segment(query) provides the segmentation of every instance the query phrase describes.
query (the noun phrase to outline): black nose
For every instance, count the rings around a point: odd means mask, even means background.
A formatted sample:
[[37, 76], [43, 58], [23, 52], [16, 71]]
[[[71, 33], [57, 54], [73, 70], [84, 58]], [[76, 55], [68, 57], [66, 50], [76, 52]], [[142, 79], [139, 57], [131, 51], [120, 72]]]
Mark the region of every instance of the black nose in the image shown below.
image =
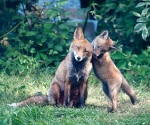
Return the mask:
[[81, 58], [82, 57], [77, 57], [77, 60], [80, 60]]

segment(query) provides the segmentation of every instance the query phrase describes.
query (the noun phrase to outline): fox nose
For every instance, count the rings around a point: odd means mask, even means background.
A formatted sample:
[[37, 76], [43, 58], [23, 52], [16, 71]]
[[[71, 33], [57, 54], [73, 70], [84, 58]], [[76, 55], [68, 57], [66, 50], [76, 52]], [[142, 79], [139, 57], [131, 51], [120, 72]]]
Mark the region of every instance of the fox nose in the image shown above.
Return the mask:
[[78, 61], [82, 58], [78, 56], [77, 59]]
[[81, 60], [82, 62], [82, 57], [78, 56], [75, 57], [76, 61], [80, 62]]

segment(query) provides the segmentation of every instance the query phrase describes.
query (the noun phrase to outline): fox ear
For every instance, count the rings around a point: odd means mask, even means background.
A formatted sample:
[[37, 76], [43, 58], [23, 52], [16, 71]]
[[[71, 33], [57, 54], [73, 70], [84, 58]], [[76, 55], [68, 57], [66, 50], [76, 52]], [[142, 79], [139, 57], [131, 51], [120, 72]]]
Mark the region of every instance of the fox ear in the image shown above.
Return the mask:
[[79, 40], [84, 39], [84, 35], [81, 27], [78, 26], [75, 31], [74, 34], [74, 39], [78, 39]]
[[101, 33], [99, 37], [100, 37], [105, 40], [108, 38], [108, 31], [106, 29], [105, 31]]
[[91, 44], [94, 50], [95, 47], [95, 44], [97, 40], [97, 36], [91, 43]]

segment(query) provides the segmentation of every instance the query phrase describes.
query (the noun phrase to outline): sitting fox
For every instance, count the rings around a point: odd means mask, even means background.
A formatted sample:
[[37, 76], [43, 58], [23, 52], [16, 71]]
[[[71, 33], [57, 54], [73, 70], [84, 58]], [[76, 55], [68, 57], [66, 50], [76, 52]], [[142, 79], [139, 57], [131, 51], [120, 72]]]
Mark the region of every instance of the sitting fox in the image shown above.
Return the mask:
[[117, 48], [114, 44], [112, 40], [108, 37], [108, 31], [104, 31], [101, 35], [97, 36], [92, 42], [92, 45], [94, 52], [92, 60], [93, 69], [95, 74], [98, 79], [102, 81], [103, 89], [104, 93], [109, 97], [112, 103], [112, 108], [108, 111], [110, 112], [114, 112], [117, 110], [118, 94], [120, 88], [129, 96], [133, 105], [135, 104], [136, 100], [136, 96], [134, 91], [130, 86], [119, 70], [115, 65], [111, 59], [110, 56], [109, 52], [114, 49], [118, 49]]
[[81, 27], [77, 27], [74, 33], [74, 39], [70, 46], [69, 52], [65, 58], [60, 64], [51, 83], [48, 93], [48, 97], [47, 95], [34, 96], [27, 99], [17, 103], [9, 104], [10, 106], [14, 106], [21, 107], [31, 103], [40, 104], [46, 103], [47, 105], [48, 101], [50, 105], [54, 105], [61, 104], [67, 107], [70, 106], [70, 107], [75, 106], [80, 107], [78, 106], [84, 107], [86, 98], [87, 98], [87, 82], [92, 68], [92, 64], [91, 61], [92, 57], [93, 49], [90, 43], [84, 37], [84, 35]]
[[70, 104], [68, 103], [72, 102], [70, 96], [71, 89], [73, 89], [77, 87], [77, 90], [79, 90], [78, 99], [76, 96], [76, 99], [73, 99], [73, 105], [78, 105], [78, 104], [82, 107], [84, 107], [86, 98], [87, 98], [87, 82], [90, 74], [91, 68], [92, 70], [92, 65], [91, 61], [92, 57], [93, 49], [90, 42], [87, 41], [84, 37], [82, 29], [79, 27], [78, 26], [74, 33], [74, 39], [70, 46], [69, 52], [65, 59], [61, 62], [56, 72], [55, 76], [52, 81], [52, 83], [50, 87], [48, 95], [48, 99], [51, 105], [55, 105], [59, 103], [59, 99], [62, 98], [60, 94], [62, 91], [64, 94], [64, 96], [63, 105], [68, 107]]

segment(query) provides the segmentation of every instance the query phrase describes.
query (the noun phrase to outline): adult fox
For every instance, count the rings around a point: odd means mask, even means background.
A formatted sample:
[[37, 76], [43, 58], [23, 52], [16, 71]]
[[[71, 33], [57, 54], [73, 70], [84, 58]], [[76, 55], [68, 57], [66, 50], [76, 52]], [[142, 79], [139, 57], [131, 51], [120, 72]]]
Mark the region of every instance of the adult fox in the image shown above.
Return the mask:
[[92, 45], [94, 52], [92, 60], [93, 69], [95, 74], [98, 79], [102, 81], [103, 89], [104, 93], [109, 97], [112, 103], [112, 107], [109, 111], [109, 112], [113, 112], [117, 110], [118, 94], [120, 88], [130, 97], [132, 104], [135, 104], [136, 100], [136, 96], [134, 91], [130, 86], [119, 70], [115, 65], [113, 62], [110, 57], [109, 51], [110, 51], [113, 49], [117, 49], [117, 48], [114, 44], [112, 40], [108, 37], [108, 31], [105, 31], [98, 36], [92, 41]]
[[48, 93], [48, 97], [47, 95], [35, 96], [28, 98], [18, 103], [14, 103], [9, 105], [12, 106], [16, 106], [21, 107], [27, 104], [34, 103], [39, 104], [48, 103], [51, 105], [63, 104], [65, 106], [79, 106], [84, 107], [86, 98], [87, 98], [87, 83], [90, 72], [92, 68], [92, 64], [91, 61], [92, 57], [93, 49], [90, 43], [84, 37], [83, 32], [81, 27], [77, 27], [74, 33], [74, 39], [70, 46], [69, 52], [65, 58], [60, 64], [51, 83]]
[[61, 62], [56, 72], [55, 76], [52, 81], [52, 83], [50, 87], [48, 95], [48, 99], [51, 105], [54, 105], [59, 103], [59, 99], [61, 95], [60, 96], [60, 91], [63, 92], [64, 92], [64, 98], [63, 103], [65, 106], [69, 106], [70, 100], [70, 92], [71, 88], [77, 87], [79, 90], [79, 97], [78, 99], [72, 101], [77, 101], [76, 105], [78, 102], [82, 108], [83, 106], [84, 108], [86, 98], [87, 96], [87, 83], [90, 72], [92, 68], [92, 64], [91, 61], [92, 57], [93, 49], [90, 43], [84, 37], [81, 27], [77, 27], [77, 28], [74, 33], [74, 39], [70, 46], [69, 52], [65, 59]]

